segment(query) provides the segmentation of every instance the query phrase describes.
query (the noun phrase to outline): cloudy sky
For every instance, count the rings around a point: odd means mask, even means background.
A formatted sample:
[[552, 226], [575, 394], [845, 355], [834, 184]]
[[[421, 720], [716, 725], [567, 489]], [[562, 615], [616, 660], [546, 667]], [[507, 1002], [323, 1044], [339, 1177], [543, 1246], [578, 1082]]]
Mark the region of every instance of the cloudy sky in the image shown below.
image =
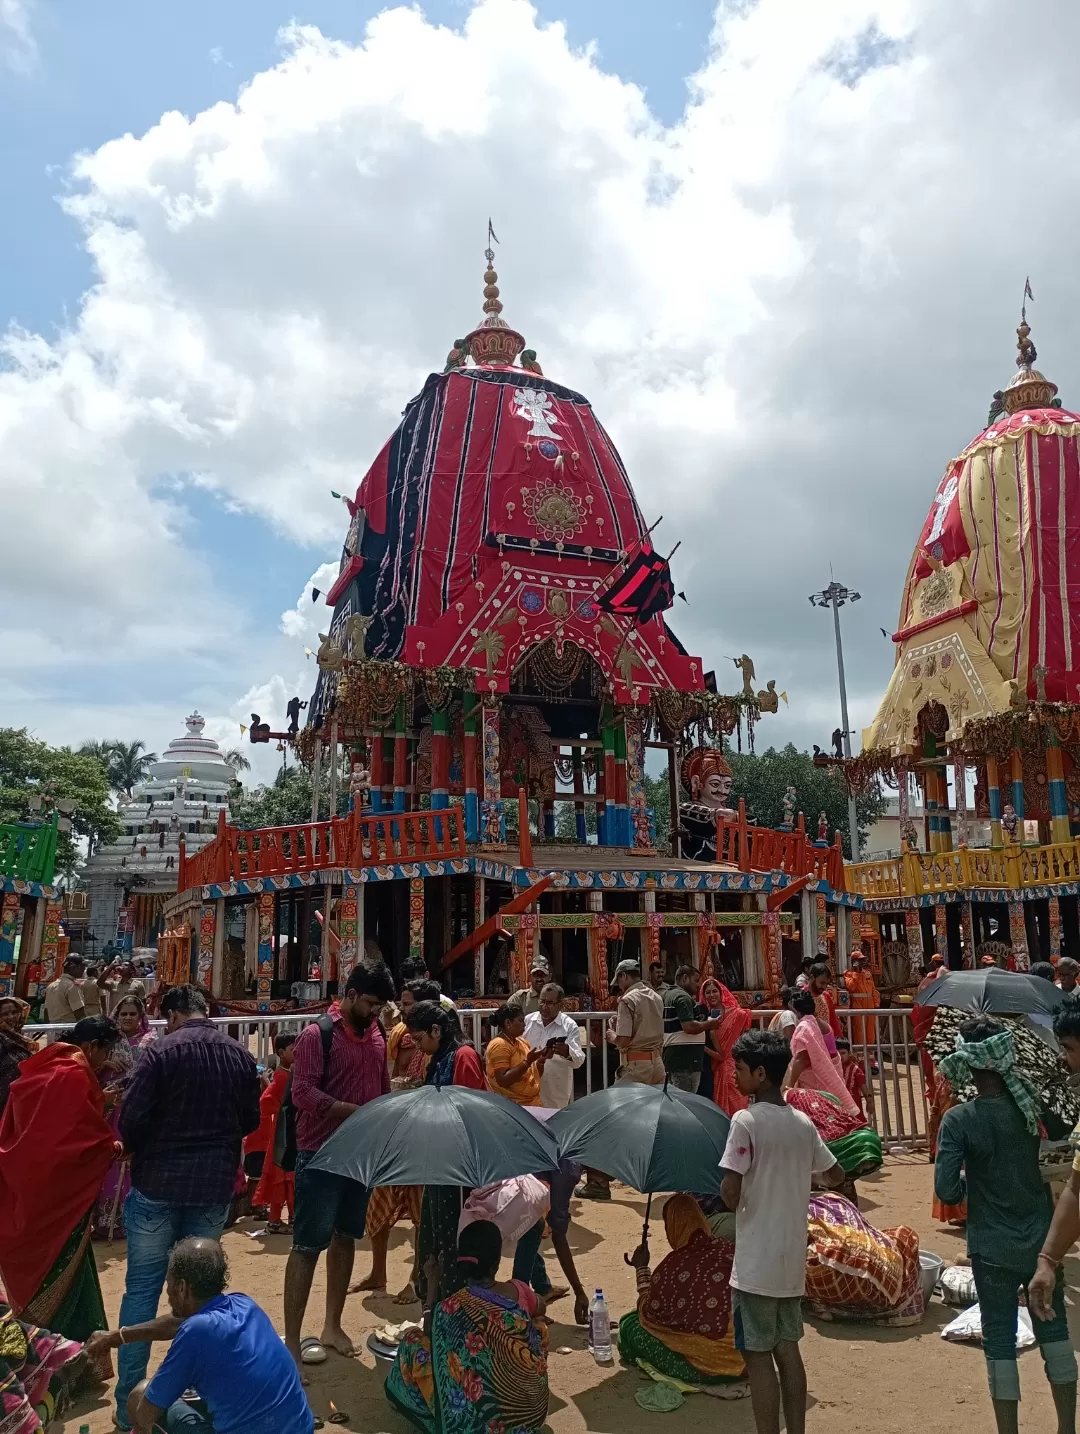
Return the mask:
[[945, 463], [982, 427], [990, 395], [1011, 373], [1020, 294], [1030, 272], [1041, 366], [1080, 407], [1080, 276], [1075, 251], [1080, 159], [1075, 72], [1080, 8], [1062, 0], [794, 0], [475, 0], [380, 10], [365, 0], [156, 0], [0, 0], [0, 725], [26, 725], [51, 741], [140, 736], [159, 751], [195, 704], [230, 743], [253, 708], [274, 718], [314, 680], [303, 650], [330, 612], [309, 590], [339, 553], [346, 515], [330, 490], [353, 490], [408, 399], [479, 313], [487, 215], [503, 241], [496, 256], [507, 316], [537, 350], [546, 373], [588, 394], [624, 456], [644, 510], [676, 555], [678, 633], [734, 689], [730, 656], [746, 651], [792, 700], [761, 737], [824, 745], [838, 718], [831, 622], [806, 601], [833, 573], [864, 596], [844, 617], [853, 726], [869, 721], [890, 669], [899, 592], [910, 551]]

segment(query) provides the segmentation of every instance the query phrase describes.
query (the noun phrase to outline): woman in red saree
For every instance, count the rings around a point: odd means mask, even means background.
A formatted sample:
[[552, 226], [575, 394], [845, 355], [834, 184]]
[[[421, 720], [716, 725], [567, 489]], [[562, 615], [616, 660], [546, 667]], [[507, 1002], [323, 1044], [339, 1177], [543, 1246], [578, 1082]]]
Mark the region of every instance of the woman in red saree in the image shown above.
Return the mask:
[[704, 981], [699, 991], [699, 1002], [708, 1008], [711, 1016], [722, 1016], [722, 1024], [707, 1035], [706, 1054], [712, 1068], [712, 1099], [729, 1116], [748, 1107], [748, 1100], [737, 1088], [732, 1050], [739, 1037], [751, 1027], [752, 1019], [750, 1012], [741, 1006], [730, 990], [716, 978], [710, 977]]
[[118, 1027], [105, 1016], [78, 1021], [67, 1041], [56, 1042], [24, 1061], [0, 1122], [0, 1283], [13, 1312], [23, 1320], [82, 1343], [95, 1329], [108, 1329], [91, 1241], [91, 1219], [102, 1182], [120, 1148], [105, 1117], [105, 1101], [97, 1076], [121, 1037]]

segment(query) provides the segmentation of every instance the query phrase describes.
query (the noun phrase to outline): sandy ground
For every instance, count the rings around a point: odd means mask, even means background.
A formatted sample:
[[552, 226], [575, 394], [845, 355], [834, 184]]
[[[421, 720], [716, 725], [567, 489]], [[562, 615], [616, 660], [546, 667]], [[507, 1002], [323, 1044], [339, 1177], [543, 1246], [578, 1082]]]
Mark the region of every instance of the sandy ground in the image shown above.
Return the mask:
[[[807, 1426], [811, 1434], [880, 1434], [956, 1434], [956, 1430], [992, 1428], [981, 1351], [944, 1342], [938, 1334], [953, 1314], [935, 1299], [920, 1326], [892, 1332], [842, 1324], [808, 1324], [803, 1350], [811, 1390]], [[569, 1300], [552, 1306], [549, 1427], [553, 1434], [625, 1434], [629, 1430], [687, 1434], [720, 1428], [733, 1434], [753, 1434], [750, 1400], [723, 1403], [702, 1395], [690, 1395], [675, 1415], [642, 1411], [632, 1397], [643, 1376], [619, 1366], [597, 1367], [586, 1349], [585, 1332], [573, 1325]], [[575, 1202], [571, 1242], [585, 1287], [602, 1286], [616, 1317], [634, 1305], [634, 1277], [621, 1258], [639, 1239], [645, 1199], [618, 1185], [610, 1205]], [[906, 1222], [919, 1230], [923, 1247], [951, 1260], [963, 1255], [963, 1234], [940, 1226], [931, 1219], [931, 1169], [924, 1156], [891, 1157], [882, 1171], [859, 1185], [860, 1203], [872, 1221], [883, 1228]], [[354, 1361], [331, 1354], [325, 1365], [313, 1368], [310, 1395], [315, 1411], [325, 1417], [333, 1404], [348, 1415], [346, 1429], [406, 1434], [410, 1426], [391, 1411], [382, 1394], [383, 1370], [366, 1350]], [[263, 1223], [246, 1219], [224, 1235], [233, 1289], [253, 1295], [281, 1328], [281, 1291], [288, 1236], [249, 1235]], [[1021, 1429], [1047, 1431], [1056, 1427], [1039, 1355], [1032, 1351], [1021, 1357]], [[343, 1323], [360, 1346], [374, 1327], [406, 1317], [385, 1295], [355, 1295], [349, 1297]], [[124, 1246], [96, 1246], [107, 1311], [115, 1324], [124, 1282]], [[112, 1400], [104, 1395], [81, 1402], [57, 1428], [75, 1434], [84, 1422], [96, 1434], [112, 1428]], [[390, 1291], [404, 1284], [409, 1263], [409, 1230], [400, 1226], [392, 1233]], [[1080, 1263], [1068, 1261], [1070, 1319], [1075, 1344], [1080, 1338], [1080, 1308], [1074, 1291], [1080, 1280]], [[319, 1333], [324, 1288], [320, 1263], [309, 1308], [306, 1332]], [[653, 1226], [654, 1260], [667, 1251], [661, 1227]], [[356, 1272], [367, 1273], [371, 1259], [365, 1244], [358, 1248]], [[557, 1279], [557, 1263], [546, 1246], [550, 1272]]]

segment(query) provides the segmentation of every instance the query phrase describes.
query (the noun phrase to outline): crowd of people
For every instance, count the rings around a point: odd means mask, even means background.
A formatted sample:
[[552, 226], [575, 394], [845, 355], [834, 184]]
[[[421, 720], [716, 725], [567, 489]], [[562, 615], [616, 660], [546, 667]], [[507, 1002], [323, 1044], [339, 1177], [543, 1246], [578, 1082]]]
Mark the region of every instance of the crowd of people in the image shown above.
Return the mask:
[[43, 995], [44, 1018], [49, 1023], [67, 1025], [86, 1017], [115, 1014], [120, 1003], [129, 996], [136, 996], [145, 1004], [153, 979], [141, 974], [133, 960], [89, 962], [79, 955], [71, 955], [65, 959], [61, 975], [45, 987]]
[[[349, 1290], [385, 1291], [389, 1232], [401, 1220], [415, 1228], [411, 1277], [394, 1299], [423, 1311], [423, 1325], [403, 1337], [385, 1388], [390, 1404], [423, 1431], [539, 1430], [548, 1415], [546, 1310], [571, 1297], [575, 1322], [587, 1323], [590, 1303], [571, 1246], [572, 1198], [610, 1199], [610, 1176], [563, 1160], [557, 1169], [472, 1191], [448, 1186], [365, 1187], [312, 1162], [331, 1136], [359, 1108], [396, 1090], [457, 1084], [533, 1109], [566, 1107], [587, 1051], [546, 962], [538, 960], [525, 987], [491, 1015], [492, 1037], [481, 1054], [467, 1038], [455, 1008], [422, 966], [405, 970], [400, 996], [386, 965], [360, 965], [329, 1012], [275, 1040], [276, 1069], [262, 1074], [246, 1048], [209, 1020], [203, 995], [192, 986], [171, 987], [160, 1000], [165, 1033], [151, 1032], [141, 990], [103, 993], [101, 1008], [40, 1049], [22, 1031], [26, 1003], [0, 1000], [0, 1370], [0, 1429], [30, 1434], [62, 1410], [86, 1383], [111, 1379], [116, 1351], [115, 1422], [120, 1429], [276, 1434], [316, 1427], [305, 1392], [309, 1366], [357, 1353], [342, 1321]], [[654, 1263], [647, 1236], [627, 1258], [637, 1274], [638, 1303], [617, 1325], [619, 1354], [661, 1380], [751, 1402], [760, 1434], [804, 1428], [807, 1380], [799, 1350], [805, 1302], [816, 1317], [904, 1325], [923, 1316], [918, 1235], [912, 1228], [876, 1229], [859, 1209], [853, 1182], [881, 1165], [881, 1143], [865, 1115], [873, 1016], [850, 1022], [854, 1053], [841, 1038], [828, 966], [812, 962], [764, 1031], [721, 981], [681, 965], [670, 984], [630, 959], [616, 966], [607, 1041], [618, 1051], [618, 1079], [708, 1097], [731, 1119], [718, 1194], [674, 1193], [663, 1208], [667, 1253]], [[1063, 1433], [1070, 1434], [1077, 1371], [1065, 1319], [1062, 1256], [1080, 1233], [1080, 1172], [1055, 1207], [1039, 1172], [1039, 1094], [1018, 1067], [1012, 1029], [986, 1017], [962, 1025], [954, 1052], [936, 1062], [935, 1080], [974, 1082], [976, 1097], [943, 1110], [936, 1129], [935, 1191], [942, 1211], [963, 1209], [983, 1320], [989, 1384], [999, 1431], [1017, 1428], [1016, 1290], [1024, 1287]], [[283, 1341], [254, 1300], [229, 1292], [221, 1234], [243, 1198], [292, 1239], [283, 1282]], [[125, 1288], [116, 1329], [108, 1328], [93, 1240], [127, 1238]], [[1080, 1070], [1080, 997], [1059, 1012], [1055, 1028], [1070, 1064]], [[320, 1335], [303, 1333], [314, 1271], [325, 1251], [327, 1284]], [[352, 1285], [356, 1240], [371, 1237], [372, 1270]], [[540, 1251], [547, 1231], [565, 1284], [553, 1284]], [[146, 1380], [151, 1342], [170, 1343], [158, 1373]], [[852, 1000], [872, 978], [857, 961], [847, 991]], [[54, 986], [70, 1004], [76, 978], [67, 971]], [[511, 1279], [498, 1278], [504, 1252], [512, 1257]], [[157, 1316], [163, 1289], [172, 1314]]]

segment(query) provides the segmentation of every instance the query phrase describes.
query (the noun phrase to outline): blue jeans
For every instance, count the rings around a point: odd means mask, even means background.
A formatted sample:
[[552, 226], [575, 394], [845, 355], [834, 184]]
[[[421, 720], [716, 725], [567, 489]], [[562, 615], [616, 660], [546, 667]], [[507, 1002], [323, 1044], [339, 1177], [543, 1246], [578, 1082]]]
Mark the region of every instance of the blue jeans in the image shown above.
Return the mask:
[[196, 1406], [179, 1399], [165, 1411], [160, 1426], [169, 1434], [213, 1434], [213, 1424], [201, 1406]]
[[546, 1296], [552, 1288], [540, 1250], [544, 1229], [544, 1220], [540, 1220], [520, 1238], [515, 1250], [512, 1277], [526, 1284], [530, 1284], [535, 1292], [542, 1296]]
[[[1025, 1268], [1007, 1268], [990, 1263], [975, 1253], [971, 1258], [971, 1266], [979, 1302], [983, 1335], [983, 1351], [987, 1360], [1015, 1360], [1018, 1317], [1018, 1291], [1022, 1287], [1026, 1294], [1028, 1282], [1035, 1272], [1030, 1265]], [[1064, 1272], [1058, 1268], [1052, 1300], [1052, 1319], [1047, 1322], [1040, 1321], [1029, 1308], [1033, 1332], [1040, 1349], [1047, 1344], [1066, 1342], [1070, 1340], [1064, 1296]]]
[[[124, 1219], [127, 1235], [127, 1263], [125, 1291], [119, 1314], [119, 1324], [126, 1326], [143, 1323], [156, 1317], [160, 1298], [165, 1283], [169, 1254], [174, 1244], [188, 1235], [219, 1239], [224, 1229], [229, 1210], [228, 1203], [205, 1206], [177, 1205], [148, 1198], [133, 1188], [125, 1200]], [[122, 1428], [128, 1429], [127, 1403], [131, 1390], [146, 1376], [151, 1346], [147, 1343], [130, 1343], [119, 1347], [116, 1395], [118, 1420]]]

